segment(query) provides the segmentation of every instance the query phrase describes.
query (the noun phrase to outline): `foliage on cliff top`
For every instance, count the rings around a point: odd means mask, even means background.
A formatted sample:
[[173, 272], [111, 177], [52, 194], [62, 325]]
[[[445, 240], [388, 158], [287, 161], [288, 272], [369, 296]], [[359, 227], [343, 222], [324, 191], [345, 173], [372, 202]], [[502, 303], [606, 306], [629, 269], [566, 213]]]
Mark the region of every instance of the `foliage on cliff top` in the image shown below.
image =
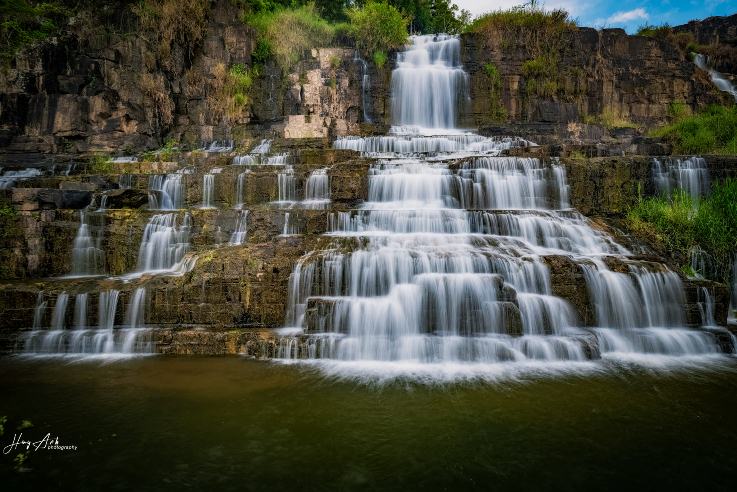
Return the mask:
[[318, 14], [313, 4], [310, 4], [291, 9], [280, 8], [273, 11], [266, 10], [253, 14], [248, 12], [244, 13], [244, 21], [257, 29], [260, 35], [261, 50], [273, 56], [282, 68], [287, 69], [297, 62], [303, 53], [311, 48], [328, 45], [332, 42], [335, 36], [336, 27], [330, 24]]
[[654, 136], [661, 137], [666, 141], [674, 146], [674, 153], [689, 154], [701, 154], [705, 153], [737, 155], [737, 106], [728, 107], [713, 105], [697, 115], [682, 114], [676, 117], [673, 123], [653, 131]]
[[494, 30], [514, 30], [518, 31], [525, 30], [542, 34], [554, 32], [562, 32], [571, 30], [576, 28], [576, 23], [570, 17], [568, 12], [562, 9], [557, 9], [548, 11], [544, 10], [535, 3], [504, 10], [496, 10], [478, 17], [466, 27], [466, 32], [485, 33]]
[[45, 39], [57, 33], [66, 22], [73, 11], [62, 3], [57, 1], [37, 2], [25, 0], [1, 0], [0, 5], [0, 61], [7, 64], [19, 49]]
[[371, 54], [399, 49], [406, 43], [408, 38], [407, 27], [409, 20], [405, 17], [394, 7], [385, 2], [372, 1], [366, 3], [363, 7], [350, 9], [348, 13], [350, 21], [350, 32], [355, 40], [356, 47], [366, 54]]
[[[641, 200], [628, 214], [629, 225], [635, 232], [655, 238], [670, 250], [681, 253], [685, 256], [691, 248], [698, 247], [710, 255], [720, 264], [727, 265], [737, 248], [737, 180], [729, 179], [714, 186], [710, 196], [695, 201], [688, 193], [679, 190], [669, 199], [661, 197], [652, 197]], [[729, 272], [721, 272], [724, 276]]]

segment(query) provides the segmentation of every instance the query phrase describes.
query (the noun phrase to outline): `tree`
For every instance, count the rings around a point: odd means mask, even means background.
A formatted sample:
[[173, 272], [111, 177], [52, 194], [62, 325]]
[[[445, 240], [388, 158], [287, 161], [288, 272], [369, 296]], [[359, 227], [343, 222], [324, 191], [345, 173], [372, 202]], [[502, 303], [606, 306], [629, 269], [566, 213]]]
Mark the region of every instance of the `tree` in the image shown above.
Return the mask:
[[406, 44], [408, 35], [407, 30], [408, 19], [404, 16], [393, 6], [383, 2], [371, 0], [362, 7], [354, 7], [348, 11], [351, 33], [356, 41], [356, 46], [363, 52], [372, 56], [376, 53], [399, 49]]

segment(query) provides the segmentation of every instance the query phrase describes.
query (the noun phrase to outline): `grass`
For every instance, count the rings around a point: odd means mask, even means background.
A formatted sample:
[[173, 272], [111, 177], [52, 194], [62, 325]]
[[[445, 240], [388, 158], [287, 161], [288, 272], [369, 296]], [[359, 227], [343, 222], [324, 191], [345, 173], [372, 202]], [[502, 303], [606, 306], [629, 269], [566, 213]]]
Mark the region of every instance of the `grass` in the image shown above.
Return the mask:
[[244, 21], [254, 27], [259, 33], [260, 37], [257, 46], [258, 60], [263, 61], [272, 56], [284, 70], [288, 70], [300, 59], [304, 52], [314, 47], [329, 45], [335, 37], [335, 27], [319, 16], [314, 6], [311, 4], [292, 9], [278, 9], [274, 11], [263, 11], [255, 14], [244, 12]]
[[654, 25], [644, 25], [640, 26], [636, 34], [636, 35], [641, 36], [655, 38], [665, 38], [671, 35], [673, 31], [669, 24], [666, 23], [658, 26]]
[[88, 172], [96, 174], [112, 174], [114, 170], [114, 166], [109, 156], [103, 155], [96, 155], [90, 158], [88, 166]]
[[388, 58], [386, 53], [384, 51], [378, 50], [373, 53], [373, 60], [378, 69], [382, 69], [385, 64]]
[[576, 23], [570, 17], [567, 11], [560, 9], [556, 9], [548, 11], [535, 7], [517, 7], [507, 10], [496, 10], [478, 17], [466, 27], [466, 32], [482, 33], [491, 29], [518, 30], [534, 30], [548, 32], [559, 32], [571, 30], [576, 28]]
[[586, 115], [583, 119], [584, 123], [594, 125], [599, 125], [604, 127], [611, 131], [612, 130], [630, 128], [637, 128], [638, 126], [633, 122], [621, 116], [621, 114], [615, 111], [607, 109], [598, 115]]
[[728, 275], [728, 265], [737, 247], [737, 180], [729, 179], [714, 186], [711, 195], [697, 201], [684, 191], [675, 192], [671, 198], [653, 197], [641, 200], [628, 214], [628, 224], [634, 231], [658, 241], [671, 251], [679, 252], [686, 256], [691, 248], [699, 247], [715, 258], [720, 265], [725, 265], [721, 274]]
[[684, 111], [676, 114], [672, 123], [652, 131], [653, 136], [660, 137], [672, 145], [675, 153], [684, 154], [722, 154], [737, 155], [737, 106], [728, 107], [712, 105], [696, 115], [691, 115]]

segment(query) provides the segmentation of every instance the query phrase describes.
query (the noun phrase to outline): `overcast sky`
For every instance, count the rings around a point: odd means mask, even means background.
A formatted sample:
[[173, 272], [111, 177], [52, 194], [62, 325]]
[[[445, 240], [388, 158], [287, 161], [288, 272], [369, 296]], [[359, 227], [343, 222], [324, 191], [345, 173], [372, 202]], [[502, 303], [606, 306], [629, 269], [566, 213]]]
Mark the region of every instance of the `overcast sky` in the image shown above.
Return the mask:
[[[633, 33], [642, 24], [659, 25], [665, 23], [672, 25], [682, 24], [694, 19], [699, 19], [716, 15], [729, 15], [737, 13], [737, 0], [663, 0], [659, 1], [645, 0], [548, 0], [544, 2], [546, 9], [562, 7], [569, 11], [573, 17], [578, 19], [580, 25], [596, 27], [622, 27]], [[474, 16], [500, 8], [508, 8], [525, 2], [521, 0], [453, 0], [462, 8], [469, 10]]]

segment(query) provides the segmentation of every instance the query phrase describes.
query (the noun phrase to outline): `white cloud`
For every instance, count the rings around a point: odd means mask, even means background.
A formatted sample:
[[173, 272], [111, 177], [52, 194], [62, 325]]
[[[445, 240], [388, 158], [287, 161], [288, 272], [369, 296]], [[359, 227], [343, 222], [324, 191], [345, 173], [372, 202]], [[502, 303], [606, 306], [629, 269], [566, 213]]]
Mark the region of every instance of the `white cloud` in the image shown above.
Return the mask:
[[643, 8], [638, 8], [628, 11], [624, 11], [616, 12], [606, 20], [606, 24], [610, 24], [625, 23], [641, 19], [645, 20], [649, 18], [647, 11]]

